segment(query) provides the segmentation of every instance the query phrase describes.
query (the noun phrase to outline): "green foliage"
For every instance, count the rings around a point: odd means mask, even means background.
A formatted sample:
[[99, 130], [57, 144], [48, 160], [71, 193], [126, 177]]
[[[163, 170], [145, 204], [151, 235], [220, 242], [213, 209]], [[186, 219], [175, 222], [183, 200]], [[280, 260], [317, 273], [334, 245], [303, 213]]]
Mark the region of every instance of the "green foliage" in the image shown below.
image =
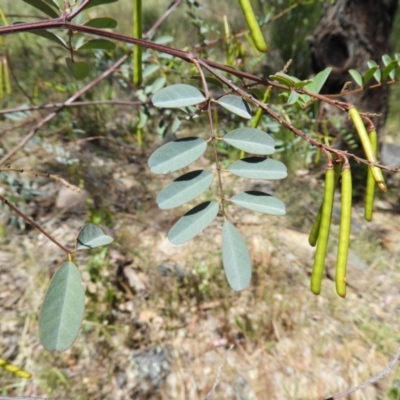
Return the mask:
[[156, 202], [161, 209], [171, 209], [182, 205], [192, 200], [200, 195], [211, 186], [213, 178], [211, 171], [197, 170], [186, 173], [175, 180], [160, 192], [157, 197]]
[[65, 351], [73, 344], [78, 334], [83, 318], [85, 302], [84, 290], [80, 273], [76, 266], [72, 262], [68, 261], [60, 268], [54, 276], [50, 284], [43, 303], [39, 321], [40, 329], [40, 339], [43, 346], [49, 351]]
[[76, 250], [80, 250], [84, 249], [84, 250], [93, 248], [107, 245], [113, 242], [113, 238], [109, 236], [104, 234], [101, 228], [93, 224], [86, 224], [80, 232], [78, 237], [76, 241]]
[[180, 108], [187, 107], [199, 104], [206, 100], [201, 92], [196, 88], [192, 86], [185, 84], [176, 84], [163, 89], [159, 91], [153, 96], [152, 101], [154, 106], [162, 108]]
[[392, 58], [388, 55], [382, 55], [382, 66], [378, 65], [374, 60], [367, 61], [368, 70], [362, 75], [359, 71], [352, 69], [348, 71], [351, 76], [357, 85], [362, 88], [369, 83], [372, 77], [373, 77], [378, 84], [387, 79], [393, 80], [397, 77], [400, 66], [400, 54], [398, 53]]
[[247, 119], [251, 119], [250, 109], [247, 103], [239, 96], [232, 95], [228, 95], [221, 98], [217, 101], [219, 105], [220, 105], [229, 111], [243, 118]]
[[272, 137], [266, 133], [258, 129], [252, 128], [240, 128], [230, 132], [223, 137], [223, 141], [237, 148], [246, 152], [261, 155], [269, 155], [275, 153], [275, 143]]
[[[223, 230], [223, 263], [228, 282], [234, 291], [243, 290], [249, 284], [251, 275], [251, 265], [249, 253], [243, 239], [240, 234], [226, 219]], [[165, 173], [175, 171], [189, 165], [201, 156], [205, 151], [207, 142], [200, 138], [190, 137], [173, 141], [164, 145], [151, 155], [148, 162], [150, 169], [155, 173]], [[196, 198], [211, 186], [213, 179], [212, 173], [204, 170], [194, 170], [178, 177], [158, 194], [156, 201], [160, 209], [168, 209], [180, 206]], [[202, 203], [195, 207], [183, 216], [178, 221], [170, 230], [168, 236], [170, 241], [174, 244], [181, 244], [193, 238], [210, 224], [218, 213], [218, 203], [225, 204], [225, 196], [222, 188], [223, 180], [218, 169], [217, 172], [220, 185], [220, 197], [218, 202], [214, 201]], [[216, 138], [215, 134], [211, 133], [210, 141], [215, 147], [217, 139], [248, 153], [259, 155], [269, 155], [275, 152], [275, 143], [273, 138], [265, 132], [259, 129], [246, 127], [233, 130], [221, 138]], [[228, 167], [228, 171], [238, 176], [256, 179], [281, 179], [287, 176], [286, 166], [278, 161], [260, 157], [249, 157], [235, 162]], [[203, 103], [206, 99], [202, 96], [200, 91], [194, 87], [180, 84], [167, 87], [161, 90], [153, 96], [153, 104], [159, 107], [164, 107], [168, 105], [172, 107], [180, 107]], [[273, 215], [285, 215], [285, 206], [281, 201], [272, 196], [262, 192], [252, 191], [237, 194], [230, 198], [231, 203], [253, 211]], [[217, 100], [209, 99], [209, 107], [213, 104], [217, 104], [237, 115], [247, 119], [251, 119], [250, 108], [240, 96], [228, 95]], [[215, 152], [215, 162], [219, 165], [218, 152]], [[225, 218], [225, 207], [222, 211]], [[213, 126], [209, 128], [213, 132]]]
[[148, 160], [148, 164], [152, 172], [157, 174], [161, 174], [175, 171], [182, 168], [186, 167], [197, 159], [205, 152], [207, 145], [206, 141], [201, 138], [191, 137], [176, 140], [166, 144], [153, 153]]
[[93, 27], [95, 28], [110, 29], [116, 28], [118, 24], [116, 20], [112, 18], [106, 17], [102, 17], [98, 18], [94, 18], [89, 20], [83, 25]]
[[223, 242], [222, 246], [223, 262], [226, 277], [231, 288], [236, 291], [244, 290], [249, 285], [251, 278], [251, 261], [249, 252], [245, 243], [242, 237], [238, 231], [228, 220], [224, 222], [222, 238]]
[[22, 0], [26, 3], [30, 5], [43, 12], [52, 18], [56, 18], [60, 15], [53, 9], [55, 8], [51, 7], [45, 2], [41, 0]]
[[219, 211], [219, 206], [217, 202], [213, 201], [209, 201], [200, 204], [194, 207], [178, 220], [168, 232], [168, 238], [172, 244], [178, 245], [186, 242], [198, 235], [202, 231], [208, 227], [215, 219]]

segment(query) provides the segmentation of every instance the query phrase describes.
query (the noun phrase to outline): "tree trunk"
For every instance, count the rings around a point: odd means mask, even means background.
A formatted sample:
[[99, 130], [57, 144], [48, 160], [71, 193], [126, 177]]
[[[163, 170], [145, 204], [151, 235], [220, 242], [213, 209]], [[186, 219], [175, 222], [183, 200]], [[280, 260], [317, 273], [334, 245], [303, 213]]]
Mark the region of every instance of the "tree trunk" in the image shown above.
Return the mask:
[[[321, 21], [309, 41], [312, 60], [312, 66], [315, 74], [329, 66], [333, 68], [331, 75], [323, 89], [323, 93], [335, 94], [340, 93], [345, 83], [353, 80], [347, 71], [352, 68], [363, 74], [368, 69], [367, 60], [373, 60], [382, 65], [381, 56], [389, 53], [389, 39], [397, 7], [398, 0], [336, 0], [334, 4], [325, 4], [322, 10]], [[352, 103], [361, 111], [381, 114], [381, 118], [373, 118], [378, 131], [383, 127], [388, 111], [388, 87], [384, 85], [377, 89], [364, 90], [356, 94], [346, 96], [343, 100]], [[335, 111], [329, 107], [324, 106], [324, 115], [329, 118], [335, 115]], [[355, 89], [357, 85], [353, 84], [349, 89]], [[373, 77], [370, 83], [376, 83]]]

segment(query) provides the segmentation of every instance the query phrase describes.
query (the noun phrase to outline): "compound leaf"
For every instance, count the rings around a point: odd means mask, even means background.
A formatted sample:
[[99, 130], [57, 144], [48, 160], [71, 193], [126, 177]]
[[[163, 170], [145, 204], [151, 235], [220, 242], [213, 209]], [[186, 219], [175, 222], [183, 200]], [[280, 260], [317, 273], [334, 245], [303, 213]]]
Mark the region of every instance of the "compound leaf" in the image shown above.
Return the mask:
[[115, 43], [105, 39], [92, 39], [82, 44], [77, 50], [92, 50], [96, 49], [105, 50], [114, 50], [116, 46], [116, 44]]
[[177, 207], [190, 201], [201, 194], [210, 187], [213, 179], [213, 176], [211, 172], [202, 170], [196, 170], [185, 174], [176, 179], [159, 193], [156, 199], [158, 206], [162, 209], [169, 209]]
[[169, 231], [168, 236], [171, 243], [177, 245], [182, 244], [188, 241], [210, 225], [217, 215], [219, 210], [219, 206], [217, 202], [213, 201], [208, 201], [198, 205], [193, 208], [178, 220]]
[[44, 30], [37, 30], [29, 32], [30, 33], [38, 36], [43, 37], [56, 43], [66, 48], [68, 48], [66, 43], [64, 39], [61, 37], [52, 33], [53, 32], [48, 31], [43, 29]]
[[225, 221], [223, 229], [222, 242], [223, 262], [225, 274], [229, 284], [233, 290], [238, 291], [245, 289], [249, 285], [251, 278], [251, 264], [250, 255], [245, 242], [238, 230], [228, 221]]
[[103, 29], [112, 29], [117, 27], [117, 22], [115, 19], [107, 17], [101, 17], [99, 18], [95, 18], [91, 19], [84, 24], [86, 26]]
[[227, 143], [239, 149], [249, 153], [257, 154], [262, 155], [266, 155], [271, 154], [275, 152], [275, 144], [274, 140], [271, 136], [264, 132], [258, 129], [252, 128], [239, 128], [229, 133], [222, 138]]
[[84, 288], [82, 284], [81, 276], [77, 268], [72, 262], [68, 261], [57, 271], [52, 280], [47, 291], [42, 307], [39, 320], [40, 334], [40, 340], [43, 346], [49, 351], [65, 351], [73, 344], [79, 332], [83, 317], [84, 312], [85, 300]]
[[175, 84], [162, 89], [155, 94], [152, 99], [154, 106], [164, 108], [179, 108], [191, 106], [199, 104], [206, 100], [204, 96], [197, 88], [190, 85], [184, 84]]
[[86, 62], [80, 62], [72, 61], [72, 59], [68, 57], [65, 59], [69, 71], [70, 73], [75, 79], [80, 80], [84, 79], [88, 76], [90, 71], [89, 66]]
[[153, 173], [158, 174], [172, 172], [187, 166], [200, 157], [205, 151], [207, 146], [207, 142], [201, 138], [193, 137], [189, 137], [172, 141], [164, 145], [155, 151], [150, 157], [148, 161], [148, 165]]
[[251, 119], [252, 117], [250, 113], [251, 112], [250, 108], [246, 102], [239, 96], [233, 95], [227, 95], [220, 98], [217, 102], [219, 104], [226, 109], [235, 114], [243, 118], [247, 119]]
[[51, 7], [47, 4], [41, 0], [22, 0], [26, 3], [30, 5], [43, 12], [52, 18], [58, 18], [59, 16], [59, 14]]
[[233, 203], [253, 211], [274, 215], [284, 215], [286, 212], [284, 203], [278, 199], [272, 196], [262, 192], [256, 191], [247, 191], [238, 194], [234, 196], [230, 199]]
[[287, 168], [282, 162], [267, 158], [253, 157], [247, 157], [249, 158], [244, 158], [235, 162], [229, 166], [228, 171], [238, 176], [247, 178], [256, 179], [268, 179], [273, 180], [287, 178]]
[[80, 232], [76, 242], [76, 250], [87, 249], [103, 246], [107, 245], [113, 242], [113, 238], [111, 236], [105, 235], [101, 228], [96, 225], [89, 223], [84, 226]]

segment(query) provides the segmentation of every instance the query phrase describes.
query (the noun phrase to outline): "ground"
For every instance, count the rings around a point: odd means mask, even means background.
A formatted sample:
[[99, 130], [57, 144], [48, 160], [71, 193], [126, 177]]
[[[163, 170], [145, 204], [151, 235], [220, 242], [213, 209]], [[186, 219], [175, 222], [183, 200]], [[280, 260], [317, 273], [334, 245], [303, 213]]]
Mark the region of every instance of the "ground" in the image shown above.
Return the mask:
[[[38, 312], [51, 276], [65, 260], [65, 254], [35, 229], [19, 230], [7, 226], [0, 253], [1, 332], [0, 345], [2, 356], [32, 373], [34, 378], [25, 382], [3, 370], [0, 379], [3, 394], [82, 399], [322, 399], [359, 383], [383, 370], [397, 349], [400, 329], [399, 272], [400, 247], [398, 241], [400, 218], [391, 202], [381, 198], [372, 223], [365, 223], [361, 204], [356, 204], [353, 214], [351, 250], [348, 275], [349, 293], [345, 300], [334, 294], [333, 271], [338, 228], [339, 198], [334, 213], [332, 240], [321, 296], [315, 296], [308, 290], [313, 252], [306, 239], [314, 216], [322, 183], [309, 172], [301, 170], [289, 175], [286, 182], [267, 187], [285, 201], [288, 213], [285, 217], [260, 216], [243, 210], [235, 210], [234, 221], [246, 239], [253, 259], [253, 275], [250, 287], [241, 293], [231, 292], [225, 280], [221, 259], [221, 217], [187, 245], [175, 246], [169, 243], [165, 233], [183, 210], [161, 211], [155, 204], [156, 193], [170, 180], [170, 176], [154, 177], [147, 168], [146, 159], [157, 143], [140, 152], [133, 143], [114, 157], [119, 150], [110, 140], [58, 143], [69, 151], [71, 159], [77, 158], [87, 194], [72, 192], [52, 180], [24, 175], [15, 175], [19, 180], [32, 182], [39, 195], [34, 197], [26, 210], [37, 222], [65, 245], [72, 247], [77, 233], [85, 220], [95, 218], [116, 240], [109, 248], [78, 255], [77, 264], [82, 274], [87, 294], [86, 315], [78, 339], [71, 349], [61, 354], [50, 354], [43, 349], [38, 340]], [[389, 391], [395, 396], [399, 375], [395, 372], [350, 398], [355, 399], [389, 399]], [[19, 157], [18, 165], [40, 158], [51, 165], [52, 157], [42, 147], [32, 145], [28, 156]], [[236, 179], [231, 182], [234, 189], [250, 188], [257, 184]], [[196, 166], [211, 166], [208, 158], [201, 158]]]

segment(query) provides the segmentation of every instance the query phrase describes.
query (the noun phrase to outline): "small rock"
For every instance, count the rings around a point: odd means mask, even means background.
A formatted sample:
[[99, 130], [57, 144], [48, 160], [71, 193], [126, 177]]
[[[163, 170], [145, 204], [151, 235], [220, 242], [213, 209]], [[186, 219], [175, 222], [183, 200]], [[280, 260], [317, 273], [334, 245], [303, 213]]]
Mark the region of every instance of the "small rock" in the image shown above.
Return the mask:
[[58, 193], [55, 206], [59, 209], [70, 209], [76, 206], [84, 204], [89, 195], [87, 191], [83, 190], [79, 191], [72, 190], [71, 188], [63, 186]]
[[170, 365], [166, 351], [162, 347], [158, 346], [155, 346], [146, 350], [136, 352], [132, 357], [131, 362], [135, 368], [137, 376], [140, 380], [146, 380], [150, 381], [153, 387], [159, 386], [162, 381], [166, 378], [170, 371]]

